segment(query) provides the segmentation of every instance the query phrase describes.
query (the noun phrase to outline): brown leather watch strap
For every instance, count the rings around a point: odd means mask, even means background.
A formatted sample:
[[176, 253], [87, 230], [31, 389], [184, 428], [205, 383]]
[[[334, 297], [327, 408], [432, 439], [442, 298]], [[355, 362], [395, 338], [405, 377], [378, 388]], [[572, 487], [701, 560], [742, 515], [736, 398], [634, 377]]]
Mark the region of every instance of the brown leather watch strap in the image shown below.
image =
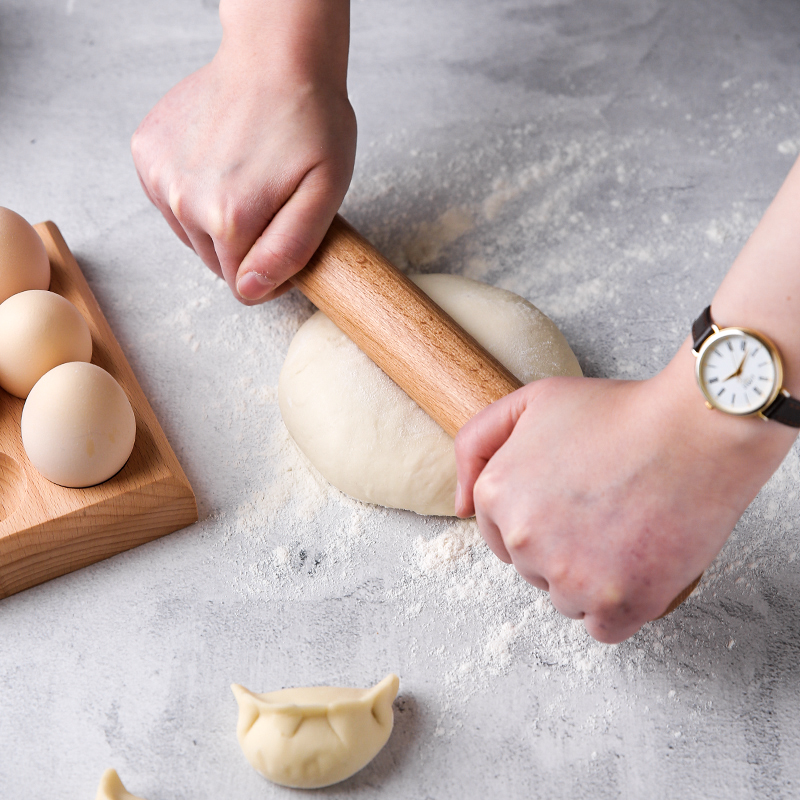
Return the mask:
[[792, 427], [800, 428], [800, 401], [782, 392], [773, 402], [769, 407], [761, 412], [763, 416]]
[[692, 326], [693, 350], [698, 352], [705, 339], [713, 333], [713, 322], [711, 316], [711, 308], [709, 305], [694, 322]]

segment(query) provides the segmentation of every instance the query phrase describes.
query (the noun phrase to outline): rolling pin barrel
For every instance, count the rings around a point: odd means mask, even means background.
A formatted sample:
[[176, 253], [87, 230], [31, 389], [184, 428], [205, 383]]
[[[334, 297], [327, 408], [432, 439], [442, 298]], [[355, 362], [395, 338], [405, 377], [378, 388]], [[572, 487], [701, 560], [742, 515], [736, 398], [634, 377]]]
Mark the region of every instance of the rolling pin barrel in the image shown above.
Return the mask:
[[420, 406], [452, 436], [479, 411], [522, 385], [514, 376], [411, 281], [373, 248], [353, 227], [337, 214], [318, 251], [306, 268], [292, 278], [292, 282]]
[[[484, 408], [522, 386], [514, 376], [411, 281], [378, 252], [342, 216], [337, 216], [308, 266], [291, 278], [292, 283], [321, 310], [424, 410], [453, 437], [467, 421]], [[675, 598], [663, 615], [668, 614], [684, 601], [699, 582], [699, 578]]]

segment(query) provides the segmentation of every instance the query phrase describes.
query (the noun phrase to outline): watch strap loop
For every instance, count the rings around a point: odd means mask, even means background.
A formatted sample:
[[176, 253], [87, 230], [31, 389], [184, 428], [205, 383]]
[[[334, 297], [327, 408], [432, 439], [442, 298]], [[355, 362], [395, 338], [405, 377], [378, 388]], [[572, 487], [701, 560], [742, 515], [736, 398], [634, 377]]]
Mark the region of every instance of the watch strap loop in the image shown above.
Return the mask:
[[704, 310], [698, 318], [693, 323], [692, 328], [693, 350], [697, 352], [706, 338], [714, 332], [716, 327], [713, 322], [711, 316], [711, 306], [709, 305]]
[[793, 427], [800, 428], [800, 401], [790, 396], [786, 390], [782, 390], [781, 392], [768, 408], [764, 409], [761, 413], [764, 417], [784, 424]]

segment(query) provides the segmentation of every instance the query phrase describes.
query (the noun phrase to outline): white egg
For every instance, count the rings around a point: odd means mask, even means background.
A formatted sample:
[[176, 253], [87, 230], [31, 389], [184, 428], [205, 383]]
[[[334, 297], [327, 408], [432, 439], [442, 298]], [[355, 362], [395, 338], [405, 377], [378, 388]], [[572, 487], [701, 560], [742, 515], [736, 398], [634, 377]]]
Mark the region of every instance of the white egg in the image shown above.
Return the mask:
[[76, 361], [91, 361], [92, 341], [88, 325], [76, 307], [65, 298], [52, 292], [41, 290], [30, 290], [13, 295], [0, 305], [0, 386], [17, 397], [25, 398], [38, 380], [47, 372], [60, 364]]
[[23, 217], [7, 208], [0, 207], [0, 303], [18, 292], [33, 289], [48, 289], [50, 282], [50, 264], [44, 244], [34, 228]]
[[45, 478], [59, 485], [76, 488], [92, 486], [111, 478], [125, 465], [133, 449], [136, 427], [134, 412], [124, 390], [108, 372], [91, 363], [73, 362], [58, 366], [46, 373], [31, 390], [23, 409], [21, 424], [23, 445], [32, 464]]

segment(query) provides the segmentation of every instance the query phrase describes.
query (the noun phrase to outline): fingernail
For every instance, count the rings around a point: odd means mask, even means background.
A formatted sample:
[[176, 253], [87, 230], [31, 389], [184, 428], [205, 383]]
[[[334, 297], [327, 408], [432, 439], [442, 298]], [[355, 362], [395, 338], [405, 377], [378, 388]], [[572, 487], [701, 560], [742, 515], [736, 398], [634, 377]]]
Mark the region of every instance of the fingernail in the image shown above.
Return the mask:
[[255, 271], [250, 271], [239, 278], [236, 285], [237, 291], [241, 297], [247, 300], [259, 300], [275, 289], [275, 283], [265, 276]]
[[462, 491], [460, 483], [457, 482], [455, 496], [455, 509], [457, 513], [460, 511], [462, 502]]

